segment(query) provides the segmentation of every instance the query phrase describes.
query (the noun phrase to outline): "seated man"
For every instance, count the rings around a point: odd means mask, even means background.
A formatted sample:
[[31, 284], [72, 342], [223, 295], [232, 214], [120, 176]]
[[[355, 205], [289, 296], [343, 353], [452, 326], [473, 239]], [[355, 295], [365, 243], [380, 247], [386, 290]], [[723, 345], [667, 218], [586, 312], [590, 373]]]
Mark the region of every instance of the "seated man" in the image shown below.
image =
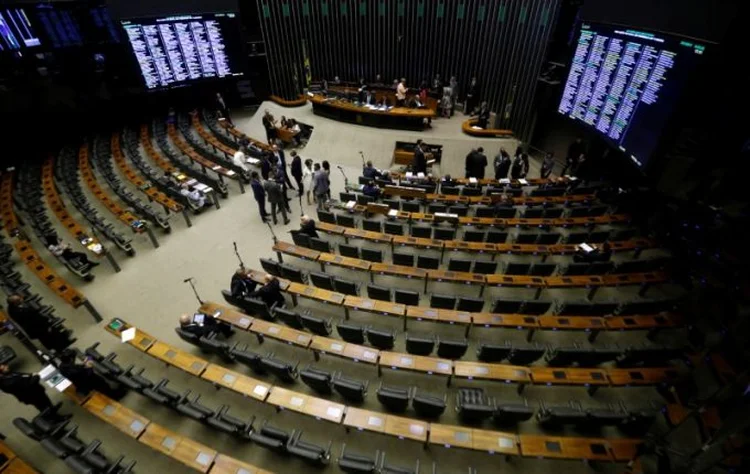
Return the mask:
[[380, 196], [380, 187], [376, 186], [373, 180], [370, 180], [363, 186], [362, 193], [366, 196], [370, 197], [377, 200]]
[[363, 177], [370, 179], [373, 179], [378, 178], [382, 174], [373, 166], [372, 161], [367, 160], [365, 167], [363, 169]]
[[13, 322], [24, 331], [27, 336], [32, 339], [38, 339], [41, 344], [50, 349], [55, 346], [55, 338], [50, 329], [50, 322], [48, 318], [38, 311], [25, 303], [23, 296], [17, 294], [13, 294], [7, 298], [8, 308], [8, 314]]
[[314, 220], [307, 215], [302, 215], [300, 221], [301, 221], [300, 226], [299, 232], [307, 235], [310, 237], [318, 238], [318, 234], [316, 230], [316, 224]]
[[443, 178], [442, 180], [442, 184], [440, 185], [447, 186], [455, 186], [458, 184], [455, 179], [454, 180], [450, 174], [446, 174]]
[[123, 387], [118, 385], [114, 387], [94, 371], [92, 362], [87, 358], [83, 363], [78, 364], [76, 360], [76, 352], [70, 349], [66, 349], [61, 353], [58, 368], [63, 375], [72, 382], [75, 387], [77, 392], [81, 394], [87, 394], [94, 390], [102, 393], [114, 399], [119, 400], [125, 395], [126, 391]]
[[507, 195], [503, 195], [501, 199], [497, 201], [494, 205], [495, 214], [502, 214], [502, 211], [508, 209], [514, 209], [514, 201], [512, 195]]
[[214, 333], [219, 332], [226, 338], [230, 337], [234, 332], [230, 325], [221, 321], [216, 319], [213, 315], [202, 313], [196, 313], [192, 315], [184, 314], [180, 315], [180, 328], [185, 331], [194, 334], [199, 337], [209, 336]]
[[55, 234], [50, 234], [44, 237], [49, 250], [57, 257], [61, 258], [67, 262], [73, 264], [78, 264], [85, 267], [85, 271], [89, 270], [93, 267], [98, 266], [98, 262], [89, 261], [85, 253], [77, 252], [72, 250], [69, 244], [62, 242]]
[[282, 294], [279, 280], [272, 275], [266, 274], [264, 277], [264, 285], [249, 295], [251, 297], [261, 299], [270, 309], [275, 303], [282, 308], [285, 304], [285, 300]]
[[212, 205], [206, 198], [204, 194], [190, 185], [184, 184], [181, 189], [180, 194], [187, 197], [189, 200], [196, 208], [201, 209], [208, 207]]
[[230, 290], [233, 297], [240, 299], [246, 297], [256, 289], [257, 283], [251, 279], [249, 277], [247, 273], [243, 268], [239, 268], [233, 275], [231, 281]]

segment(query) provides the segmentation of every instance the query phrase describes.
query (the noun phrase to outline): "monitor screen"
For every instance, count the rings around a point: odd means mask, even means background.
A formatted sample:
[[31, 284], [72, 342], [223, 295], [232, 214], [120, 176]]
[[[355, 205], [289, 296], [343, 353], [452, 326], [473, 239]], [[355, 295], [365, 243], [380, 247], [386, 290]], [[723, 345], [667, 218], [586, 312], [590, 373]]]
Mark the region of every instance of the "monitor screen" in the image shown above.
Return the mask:
[[239, 32], [239, 19], [235, 13], [215, 13], [211, 14], [187, 15], [157, 18], [125, 20], [121, 22], [138, 64], [147, 90], [186, 85], [195, 81], [244, 75], [244, 62], [242, 51], [242, 44]]
[[570, 69], [559, 106], [558, 112], [584, 124], [620, 150], [640, 168], [644, 167], [653, 153], [689, 76], [707, 52], [705, 44], [666, 34], [649, 32], [613, 25], [584, 23], [581, 28]]

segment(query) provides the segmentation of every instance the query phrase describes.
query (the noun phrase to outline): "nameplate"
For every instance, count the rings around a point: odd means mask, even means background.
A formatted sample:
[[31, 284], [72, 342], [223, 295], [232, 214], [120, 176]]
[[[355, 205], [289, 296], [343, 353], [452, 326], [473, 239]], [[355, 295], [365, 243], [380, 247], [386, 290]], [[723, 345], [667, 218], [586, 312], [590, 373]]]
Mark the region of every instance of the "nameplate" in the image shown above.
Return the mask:
[[304, 399], [300, 397], [292, 397], [290, 400], [290, 405], [297, 407], [301, 407], [304, 403]]

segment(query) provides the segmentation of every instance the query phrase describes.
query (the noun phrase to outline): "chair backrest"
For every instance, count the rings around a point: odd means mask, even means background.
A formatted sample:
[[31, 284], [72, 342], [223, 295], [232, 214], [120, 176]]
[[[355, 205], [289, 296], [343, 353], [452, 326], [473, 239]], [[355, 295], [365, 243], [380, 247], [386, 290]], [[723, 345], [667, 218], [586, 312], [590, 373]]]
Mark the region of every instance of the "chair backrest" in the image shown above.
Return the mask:
[[313, 333], [322, 336], [329, 336], [332, 331], [330, 320], [326, 320], [322, 318], [310, 314], [304, 313], [300, 315], [303, 326]]
[[552, 302], [548, 301], [529, 300], [524, 303], [523, 310], [523, 314], [540, 315], [546, 313], [550, 308], [552, 306]]
[[355, 228], [356, 226], [354, 217], [348, 215], [338, 214], [336, 216], [336, 224], [337, 224], [344, 227]]
[[403, 235], [403, 225], [399, 223], [393, 222], [385, 222], [384, 227], [384, 231], [386, 234], [399, 236]]
[[523, 212], [522, 217], [525, 218], [529, 219], [534, 218], [542, 218], [544, 213], [544, 209], [542, 208], [528, 208]]
[[417, 260], [417, 267], [424, 269], [432, 269], [437, 270], [439, 267], [439, 258], [421, 255], [418, 255]]
[[381, 221], [369, 219], [365, 219], [364, 221], [363, 219], [363, 229], [369, 231], [378, 232], [382, 232]]
[[273, 260], [265, 258], [259, 258], [261, 265], [265, 272], [275, 276], [281, 277], [281, 270], [279, 266], [279, 263]]
[[590, 268], [591, 264], [589, 263], [571, 263], [566, 267], [565, 267], [561, 274], [567, 276], [572, 276], [583, 275], [587, 274]]
[[423, 238], [431, 238], [432, 234], [432, 228], [427, 226], [417, 225], [413, 225], [410, 232], [412, 237]]
[[418, 292], [414, 291], [395, 289], [394, 292], [394, 299], [396, 303], [407, 305], [415, 306], [419, 305], [420, 296]]
[[448, 213], [458, 215], [456, 216], [462, 217], [466, 217], [468, 214], [468, 207], [462, 204], [451, 206], [448, 209]]
[[392, 257], [393, 263], [396, 265], [410, 266], [414, 266], [414, 253], [407, 253], [393, 252]]
[[434, 230], [434, 239], [441, 240], [451, 240], [455, 239], [455, 230], [450, 228], [445, 228], [436, 227]]
[[514, 343], [511, 351], [508, 357], [508, 361], [512, 364], [519, 365], [529, 365], [542, 357], [545, 351], [544, 347], [537, 344], [522, 344]]
[[372, 345], [380, 349], [384, 350], [388, 350], [392, 349], [395, 343], [395, 336], [392, 332], [376, 329], [371, 328], [367, 328], [365, 331], [368, 342]]
[[470, 272], [471, 268], [473, 262], [470, 260], [454, 258], [450, 258], [448, 268], [449, 271]]
[[324, 273], [318, 272], [310, 272], [309, 275], [310, 280], [313, 285], [319, 288], [325, 289], [330, 291], [334, 291], [333, 286], [332, 279], [330, 275]]
[[527, 275], [530, 269], [531, 265], [524, 263], [508, 263], [505, 268], [504, 273], [510, 275]]
[[438, 203], [433, 203], [435, 202], [428, 204], [428, 213], [432, 214], [439, 213], [445, 213], [448, 207], [444, 204]]
[[406, 349], [409, 354], [427, 356], [433, 351], [435, 344], [435, 340], [434, 336], [425, 336], [411, 335], [407, 332], [406, 337]]
[[274, 311], [275, 316], [285, 324], [295, 329], [299, 329], [300, 330], [304, 328], [302, 321], [301, 316], [298, 312], [282, 308], [275, 308]]
[[408, 408], [411, 390], [409, 389], [397, 387], [385, 386], [381, 383], [377, 391], [377, 397], [381, 404], [383, 404], [389, 411], [402, 412]]
[[480, 342], [477, 351], [477, 357], [480, 361], [487, 362], [499, 362], [508, 358], [511, 352], [512, 348], [510, 341], [506, 341], [502, 344]]
[[561, 218], [564, 212], [564, 208], [558, 207], [552, 207], [554, 208], [549, 208], [545, 209], [544, 214], [544, 218], [549, 219]]
[[492, 309], [492, 313], [501, 313], [510, 314], [521, 313], [521, 309], [523, 305], [524, 301], [522, 300], [505, 300], [499, 299], [494, 301]]
[[370, 203], [375, 202], [375, 198], [362, 194], [357, 194], [356, 196], [356, 200], [357, 204], [366, 206], [366, 205]]
[[484, 242], [486, 236], [486, 232], [482, 231], [472, 230], [466, 230], [463, 234], [463, 240], [469, 242]]
[[481, 312], [484, 306], [484, 298], [466, 297], [459, 297], [456, 308], [457, 311], [476, 312]]
[[441, 339], [438, 344], [437, 353], [438, 357], [454, 360], [462, 358], [468, 349], [468, 342], [465, 340], [460, 341], [452, 340], [443, 340]]
[[362, 402], [365, 398], [368, 386], [368, 382], [349, 378], [339, 377], [334, 379], [333, 386], [338, 393], [348, 400], [356, 402]]
[[430, 306], [434, 308], [453, 310], [456, 304], [456, 297], [451, 295], [433, 294], [432, 293], [430, 301]]
[[309, 367], [299, 372], [299, 375], [303, 382], [315, 391], [324, 394], [330, 394], [332, 386], [332, 377], [330, 373], [316, 369], [312, 369]]
[[532, 266], [529, 274], [535, 276], [551, 276], [555, 271], [558, 265], [551, 263], [553, 264], [545, 264], [537, 263]]
[[382, 250], [368, 249], [370, 248], [363, 247], [361, 250], [361, 259], [376, 263], [382, 263], [383, 259], [383, 254]]
[[446, 406], [445, 399], [432, 396], [428, 394], [423, 394], [419, 392], [415, 392], [412, 401], [412, 406], [420, 416], [428, 418], [437, 418], [444, 413]]
[[540, 234], [534, 233], [519, 233], [515, 239], [515, 243], [520, 244], [535, 244]]
[[346, 244], [339, 244], [338, 249], [339, 247], [339, 253], [343, 256], [354, 258], [359, 258], [359, 249], [358, 247]]
[[267, 320], [274, 320], [275, 318], [271, 313], [266, 303], [262, 300], [254, 298], [245, 298], [246, 309], [250, 309], [251, 314], [257, 315]]
[[311, 237], [309, 240], [311, 248], [320, 252], [331, 253], [331, 248], [329, 242], [325, 240], [319, 238]]
[[474, 268], [473, 272], [481, 274], [492, 274], [496, 273], [498, 263], [493, 261], [474, 261]]
[[400, 199], [383, 199], [383, 204], [387, 205], [389, 208], [395, 210], [399, 211], [400, 209], [400, 203], [401, 203]]
[[354, 296], [358, 296], [359, 292], [358, 293], [359, 287], [357, 283], [346, 280], [337, 277], [333, 277], [333, 286], [335, 291], [341, 293], [348, 295]]
[[318, 216], [318, 220], [321, 222], [332, 224], [336, 224], [336, 218], [335, 214], [332, 213], [327, 211], [321, 210], [317, 210]]
[[500, 208], [495, 211], [495, 216], [498, 218], [508, 218], [506, 219], [514, 218], [516, 215], [516, 209], [514, 208]]
[[507, 232], [498, 231], [491, 228], [487, 233], [486, 242], [491, 243], [496, 243], [501, 244], [506, 242], [508, 234]]
[[473, 197], [477, 196], [481, 196], [483, 192], [483, 188], [482, 187], [472, 186], [464, 186], [462, 191], [462, 195], [465, 196], [469, 196]]
[[420, 202], [412, 201], [408, 201], [404, 200], [402, 201], [401, 202], [401, 207], [402, 211], [407, 212], [421, 212], [421, 207], [419, 203]]
[[368, 297], [371, 299], [383, 301], [391, 301], [391, 292], [389, 288], [384, 287], [372, 284], [368, 284], [367, 289]]
[[336, 326], [337, 331], [340, 337], [344, 340], [351, 343], [358, 344], [363, 344], [365, 341], [365, 332], [366, 328], [361, 326], [343, 322], [339, 322]]
[[310, 237], [306, 234], [295, 230], [290, 232], [291, 233], [294, 244], [301, 247], [311, 248]]
[[561, 235], [553, 232], [554, 233], [540, 233], [536, 243], [540, 245], [553, 245], [558, 243], [560, 239]]
[[340, 200], [342, 203], [346, 203], [350, 201], [356, 201], [356, 194], [349, 192], [340, 192], [339, 197], [340, 195]]
[[297, 268], [285, 263], [279, 264], [281, 271], [281, 276], [286, 279], [302, 284], [306, 283], [306, 279], [303, 274], [301, 270]]
[[588, 237], [588, 242], [593, 243], [603, 243], [609, 239], [610, 231], [606, 230], [604, 231], [595, 231], [590, 233]]
[[603, 275], [612, 272], [616, 265], [612, 262], [595, 262], [591, 264], [589, 270], [589, 274], [594, 275]]
[[589, 232], [574, 232], [569, 234], [565, 240], [567, 244], [578, 244], [586, 242], [588, 238]]
[[457, 186], [451, 186], [441, 185], [440, 190], [441, 194], [448, 195], [458, 195], [460, 190]]

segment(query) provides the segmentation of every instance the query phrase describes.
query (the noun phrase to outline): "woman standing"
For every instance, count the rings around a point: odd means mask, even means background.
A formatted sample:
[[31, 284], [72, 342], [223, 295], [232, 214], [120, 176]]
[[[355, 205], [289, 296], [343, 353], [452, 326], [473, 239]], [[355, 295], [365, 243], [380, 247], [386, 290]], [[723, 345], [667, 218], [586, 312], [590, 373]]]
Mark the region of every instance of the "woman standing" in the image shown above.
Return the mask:
[[312, 169], [313, 165], [313, 161], [310, 159], [306, 159], [302, 168], [302, 183], [300, 189], [301, 193], [303, 188], [305, 191], [308, 205], [312, 205], [311, 199], [312, 189], [313, 170]]

